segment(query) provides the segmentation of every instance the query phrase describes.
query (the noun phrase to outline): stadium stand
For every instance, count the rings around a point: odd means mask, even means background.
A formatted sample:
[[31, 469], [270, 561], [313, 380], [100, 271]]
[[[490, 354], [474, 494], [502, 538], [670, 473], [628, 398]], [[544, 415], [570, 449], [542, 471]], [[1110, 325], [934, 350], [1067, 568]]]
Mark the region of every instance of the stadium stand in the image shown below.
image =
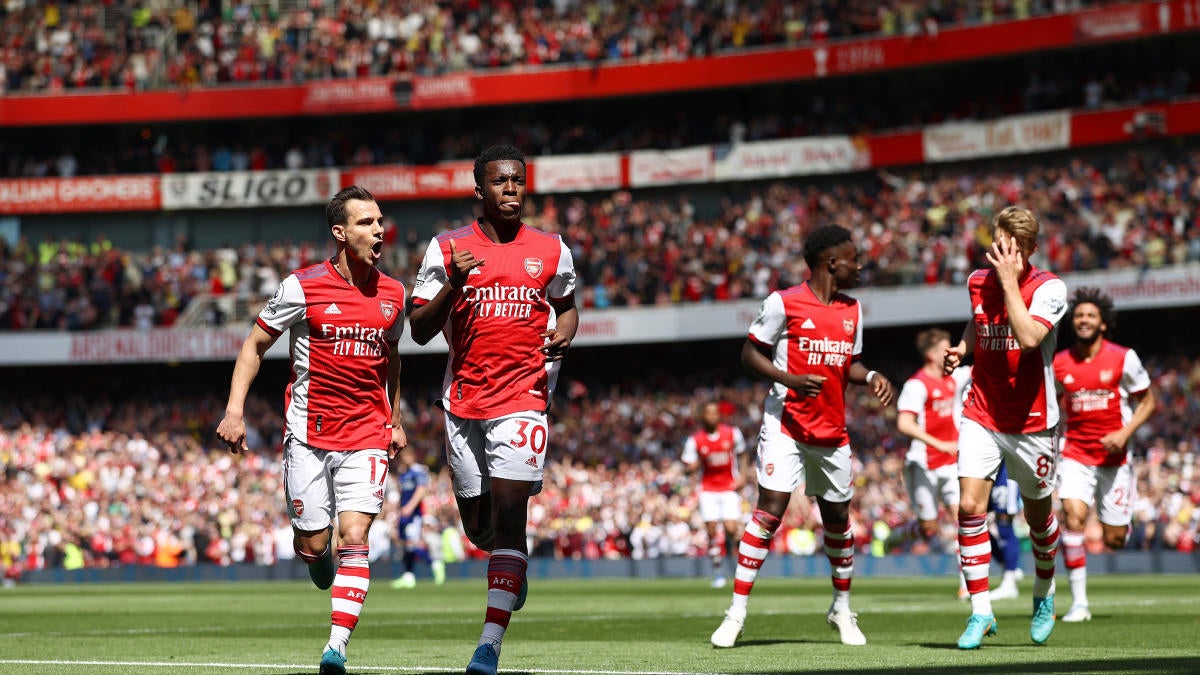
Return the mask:
[[[1040, 264], [1056, 272], [1129, 268], [1157, 268], [1200, 261], [1200, 154], [1178, 146], [1142, 146], [1044, 158], [1037, 163], [1009, 160], [897, 171], [824, 182], [781, 181], [726, 191], [730, 198], [704, 215], [687, 190], [640, 198], [625, 190], [606, 195], [536, 197], [525, 214], [530, 224], [562, 233], [573, 249], [583, 288], [584, 308], [626, 307], [758, 298], [804, 279], [801, 249], [804, 234], [816, 224], [835, 221], [851, 226], [864, 252], [864, 283], [871, 286], [961, 283], [969, 270], [984, 264], [988, 220], [999, 204], [1036, 203], [1045, 233]], [[197, 296], [205, 299], [190, 312], [202, 326], [242, 322], [268, 299], [283, 276], [328, 254], [322, 244], [274, 242], [195, 250], [184, 240], [171, 249], [123, 250], [102, 236], [95, 241], [21, 240], [13, 248], [0, 240], [0, 267], [6, 271], [0, 293], [0, 329], [88, 330], [97, 328], [171, 326]], [[415, 229], [393, 223], [386, 269], [399, 279], [412, 280], [424, 251]], [[454, 229], [472, 217], [466, 212], [461, 218], [436, 223], [435, 230]]]
[[826, 4], [773, 0], [739, 4], [620, 1], [586, 6], [573, 2], [449, 3], [426, 0], [415, 3], [186, 2], [123, 2], [64, 4], [52, 2], [7, 3], [0, 16], [0, 33], [8, 46], [0, 82], [11, 92], [103, 87], [132, 89], [342, 78], [411, 73], [431, 74], [465, 70], [631, 60], [674, 60], [722, 52], [850, 37], [936, 34], [941, 26], [1017, 19], [1105, 3], [1080, 0], [1053, 2], [1026, 0], [1011, 3], [939, 2], [929, 1]]
[[[231, 564], [244, 562], [267, 565], [292, 556], [290, 527], [278, 504], [282, 468], [277, 450], [282, 425], [275, 398], [252, 397], [247, 414], [251, 452], [240, 459], [219, 448], [212, 435], [224, 398], [215, 390], [186, 396], [135, 396], [102, 401], [79, 395], [56, 403], [42, 396], [4, 401], [0, 453], [6, 471], [0, 494], [0, 568], [25, 571], [63, 565], [65, 548], [79, 546], [86, 566]], [[560, 558], [643, 558], [705, 555], [693, 478], [687, 475], [678, 456], [685, 437], [698, 423], [696, 401], [716, 397], [728, 413], [727, 418], [754, 439], [760, 418], [762, 387], [756, 384], [691, 386], [689, 378], [671, 388], [672, 374], [660, 370], [643, 381], [586, 385], [578, 379], [561, 389], [554, 419], [562, 459], [549, 463], [545, 490], [531, 506], [530, 539], [534, 554]], [[1194, 417], [1200, 406], [1200, 359], [1173, 356], [1148, 363], [1161, 408], [1135, 440], [1140, 487], [1131, 547], [1142, 550], [1190, 550], [1200, 533], [1200, 457], [1194, 448]], [[905, 440], [894, 431], [893, 411], [879, 411], [861, 391], [849, 398], [859, 483], [852, 510], [862, 552], [871, 554], [875, 521], [897, 525], [908, 518], [901, 479]], [[409, 437], [435, 475], [426, 511], [440, 523], [455, 524], [457, 517], [440, 451], [442, 416], [425, 401], [409, 397]], [[792, 528], [819, 530], [819, 520], [810, 506], [802, 502], [789, 515]], [[1097, 525], [1088, 539], [1093, 550], [1104, 550]], [[791, 552], [787, 531], [785, 527], [776, 546]], [[952, 531], [942, 541], [952, 547]]]
[[[903, 129], [915, 126], [1063, 109], [1098, 110], [1124, 105], [1152, 105], [1196, 95], [1199, 82], [1193, 80], [1189, 66], [1200, 61], [1196, 41], [1177, 35], [1114, 45], [1090, 46], [1058, 55], [1052, 63], [1020, 55], [980, 62], [950, 63], [927, 69], [867, 73], [857, 78], [771, 83], [761, 87], [681, 92], [640, 97], [635, 107], [618, 100], [569, 101], [532, 106], [411, 112], [400, 125], [394, 113], [355, 115], [353, 124], [323, 116], [141, 124], [28, 127], [24, 133], [0, 143], [0, 177], [30, 177], [316, 168], [398, 164], [427, 164], [472, 158], [479, 148], [498, 142], [513, 142], [533, 156], [626, 151]], [[890, 102], [885, 107], [873, 104], [882, 96]]]

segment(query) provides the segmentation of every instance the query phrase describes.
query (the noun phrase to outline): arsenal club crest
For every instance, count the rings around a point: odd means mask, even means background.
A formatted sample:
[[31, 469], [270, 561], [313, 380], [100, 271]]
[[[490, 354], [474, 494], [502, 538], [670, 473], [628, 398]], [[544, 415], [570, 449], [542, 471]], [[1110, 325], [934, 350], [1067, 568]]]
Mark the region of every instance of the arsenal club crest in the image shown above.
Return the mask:
[[543, 260], [536, 258], [524, 258], [524, 267], [529, 276], [535, 279], [539, 278], [543, 271]]
[[396, 310], [395, 305], [388, 301], [380, 301], [380, 309], [385, 320], [390, 321], [394, 315]]
[[855, 327], [855, 322], [850, 319], [843, 319], [843, 327], [847, 335], [853, 335]]
[[773, 475], [776, 466], [772, 463], [768, 463], [765, 467], [765, 473], [769, 476]]
[[1113, 377], [1113, 371], [1110, 369], [1106, 370], [1101, 370], [1099, 373], [1100, 382], [1106, 385], [1110, 383]]
[[302, 516], [304, 512], [304, 503], [300, 499], [296, 499], [292, 501], [292, 508], [294, 513], [296, 517]]

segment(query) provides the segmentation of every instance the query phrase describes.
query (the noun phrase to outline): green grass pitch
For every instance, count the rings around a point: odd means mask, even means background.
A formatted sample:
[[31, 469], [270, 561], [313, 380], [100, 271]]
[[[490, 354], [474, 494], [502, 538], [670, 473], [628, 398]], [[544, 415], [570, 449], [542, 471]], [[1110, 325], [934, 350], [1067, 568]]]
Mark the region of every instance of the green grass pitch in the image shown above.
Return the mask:
[[[513, 617], [501, 658], [501, 672], [584, 674], [769, 673], [1200, 673], [1200, 578], [1193, 576], [1096, 576], [1089, 579], [1093, 622], [1058, 625], [1046, 646], [1033, 645], [1028, 636], [1030, 580], [1022, 582], [1022, 598], [994, 603], [1000, 631], [978, 651], [962, 652], [954, 646], [970, 610], [956, 596], [952, 578], [861, 578], [854, 581], [853, 604], [869, 644], [864, 647], [843, 647], [824, 620], [830, 596], [828, 579], [762, 578], [755, 589], [744, 636], [736, 648], [716, 651], [707, 642], [729, 601], [730, 590], [710, 590], [705, 579], [533, 580], [527, 607]], [[178, 673], [314, 673], [328, 632], [329, 595], [304, 583], [255, 583], [39, 585], [0, 590], [0, 672], [37, 674]], [[454, 580], [439, 588], [425, 579], [413, 590], [393, 590], [377, 579], [348, 653], [350, 674], [462, 673], [480, 632], [485, 596], [482, 580]], [[1070, 599], [1063, 581], [1057, 610], [1061, 617]]]

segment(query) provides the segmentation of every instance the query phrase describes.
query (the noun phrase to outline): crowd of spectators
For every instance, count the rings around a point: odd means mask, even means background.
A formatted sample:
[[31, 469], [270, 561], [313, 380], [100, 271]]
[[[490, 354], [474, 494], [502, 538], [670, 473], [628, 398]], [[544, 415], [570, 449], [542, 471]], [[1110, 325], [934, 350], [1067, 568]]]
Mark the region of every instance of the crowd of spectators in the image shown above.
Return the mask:
[[[103, 396], [7, 397], [0, 409], [0, 566], [12, 579], [31, 569], [130, 565], [269, 564], [292, 557], [290, 532], [282, 502], [279, 396], [252, 395], [247, 413], [249, 452], [234, 457], [218, 444], [212, 432], [225, 400], [215, 389], [186, 395]], [[762, 384], [732, 378], [719, 385], [700, 384], [713, 373], [694, 373], [681, 377], [652, 374], [619, 384], [568, 382], [558, 393], [552, 416], [554, 447], [543, 490], [532, 502], [528, 534], [533, 555], [563, 558], [645, 558], [705, 555], [704, 536], [697, 512], [696, 477], [688, 474], [679, 458], [684, 439], [698, 427], [697, 412], [705, 400], [719, 400], [726, 420], [754, 440], [761, 420]], [[1139, 484], [1131, 544], [1133, 549], [1192, 550], [1200, 523], [1200, 440], [1193, 422], [1200, 413], [1200, 359], [1175, 355], [1146, 358], [1158, 396], [1158, 410], [1133, 440]], [[859, 387], [850, 389], [847, 419], [855, 452], [856, 489], [851, 511], [861, 552], [885, 556], [886, 532], [912, 518], [901, 480], [906, 439], [895, 430], [893, 409], [883, 409]], [[455, 527], [457, 515], [442, 454], [443, 414], [426, 401], [409, 398], [405, 415], [410, 442], [434, 475], [425, 513], [440, 526]], [[796, 555], [812, 554], [820, 531], [819, 514], [806, 499], [797, 499], [775, 548]], [[397, 511], [395, 503], [387, 505], [376, 554], [387, 550]], [[1103, 550], [1100, 527], [1093, 522], [1088, 531], [1090, 548]], [[953, 521], [945, 517], [944, 551], [953, 551]], [[754, 480], [743, 489], [748, 504], [753, 503]], [[464, 540], [462, 548], [479, 554]]]
[[13, 0], [0, 7], [0, 34], [6, 47], [0, 60], [0, 88], [18, 92], [97, 87], [140, 89], [168, 86], [194, 86], [411, 74], [432, 75], [463, 70], [633, 60], [675, 60], [740, 49], [869, 35], [936, 34], [940, 26], [1021, 18], [1103, 3], [1086, 0], [902, 0], [825, 3], [802, 0], [762, 0], [738, 3], [715, 0], [637, 2], [633, 0], [535, 2], [531, 0], [491, 3], [437, 0], [365, 2], [318, 1], [285, 5], [247, 0], [168, 3], [145, 0], [69, 3], [54, 0]]
[[[639, 196], [627, 191], [589, 197], [532, 196], [525, 214], [529, 224], [560, 233], [571, 248], [580, 277], [582, 306], [595, 308], [719, 301], [765, 297], [770, 291], [799, 283], [805, 274], [801, 247], [811, 228], [833, 221], [852, 229], [862, 252], [864, 286], [961, 283], [972, 268], [984, 266], [991, 215], [1011, 202], [1031, 207], [1044, 225], [1038, 264], [1059, 273], [1096, 269], [1149, 268], [1200, 261], [1200, 152], [1169, 146], [1157, 149], [1144, 145], [1131, 149], [978, 165], [932, 167], [825, 182], [784, 181], [732, 191], [708, 213], [701, 213], [695, 189]], [[203, 298], [202, 320], [215, 325], [247, 318], [235, 305], [253, 313], [289, 272], [328, 256], [328, 243], [248, 243], [199, 252], [182, 240], [175, 248], [140, 252], [121, 250], [102, 236], [92, 242], [51, 239], [35, 244], [22, 239], [14, 247], [0, 240], [0, 329], [59, 329], [169, 326], [198, 298]], [[414, 277], [428, 240], [414, 226], [388, 225], [385, 271], [406, 282]], [[459, 227], [473, 216], [435, 223], [434, 232]]]
[[0, 140], [0, 177], [31, 177], [349, 167], [386, 164], [426, 165], [473, 158], [481, 148], [498, 143], [513, 143], [532, 156], [618, 152], [768, 140], [830, 134], [857, 134], [962, 120], [975, 120], [1047, 110], [1094, 109], [1117, 104], [1155, 104], [1197, 93], [1191, 74], [1200, 52], [1187, 37], [1087, 47], [1058, 54], [1053, 61], [1028, 63], [1018, 58], [981, 63], [961, 62], [926, 70], [865, 74], [858, 77], [784, 83], [733, 90], [677, 92], [639, 97], [637, 105], [603, 99], [481, 109], [464, 109], [353, 116], [248, 119], [163, 124], [28, 128], [19, 136]]

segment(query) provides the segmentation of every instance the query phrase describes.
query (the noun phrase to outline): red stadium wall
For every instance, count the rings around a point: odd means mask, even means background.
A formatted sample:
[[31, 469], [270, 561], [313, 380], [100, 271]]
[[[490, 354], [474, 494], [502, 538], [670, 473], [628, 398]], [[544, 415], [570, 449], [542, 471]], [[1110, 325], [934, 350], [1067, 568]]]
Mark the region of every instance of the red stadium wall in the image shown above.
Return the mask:
[[407, 80], [384, 78], [320, 81], [303, 84], [129, 93], [118, 92], [0, 96], [0, 126], [20, 126], [179, 121], [385, 112], [503, 105], [661, 93], [665, 91], [711, 89], [800, 80], [913, 67], [1057, 49], [1108, 41], [1124, 41], [1200, 30], [1200, 11], [1193, 0], [1172, 0], [1168, 2], [1144, 2], [983, 26], [948, 29], [932, 35], [832, 42], [803, 47], [662, 63], [602, 65], [591, 67], [541, 68], [531, 72], [515, 70], [491, 74], [476, 72]]

